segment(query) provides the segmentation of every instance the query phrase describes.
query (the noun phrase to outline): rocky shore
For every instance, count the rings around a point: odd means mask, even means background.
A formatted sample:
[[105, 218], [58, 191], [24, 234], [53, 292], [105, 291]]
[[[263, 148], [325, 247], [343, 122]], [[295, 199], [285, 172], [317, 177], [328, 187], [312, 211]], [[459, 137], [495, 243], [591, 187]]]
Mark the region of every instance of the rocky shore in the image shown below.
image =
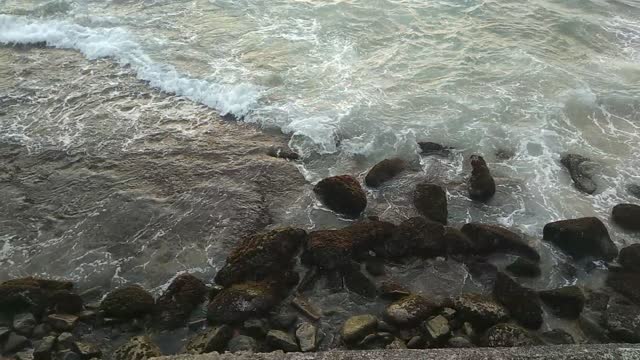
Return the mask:
[[[523, 279], [540, 277], [541, 254], [519, 232], [494, 224], [468, 223], [458, 227], [448, 225], [447, 190], [436, 183], [420, 182], [413, 188], [413, 204], [420, 215], [397, 223], [361, 216], [367, 205], [367, 193], [355, 176], [343, 175], [322, 179], [312, 190], [324, 206], [353, 221], [345, 228], [312, 230], [289, 227], [275, 228], [246, 236], [234, 246], [213, 279], [201, 279], [189, 273], [179, 273], [157, 297], [137, 284], [126, 284], [101, 295], [91, 291], [77, 292], [70, 281], [30, 277], [13, 279], [0, 284], [0, 341], [2, 354], [14, 359], [59, 360], [90, 359], [141, 360], [163, 355], [162, 336], [184, 336], [184, 346], [171, 352], [194, 354], [217, 352], [311, 352], [326, 349], [401, 349], [499, 347], [574, 344], [577, 340], [566, 330], [543, 325], [551, 318], [568, 319], [582, 335], [581, 343], [640, 342], [640, 243], [618, 249], [603, 222], [595, 217], [558, 220], [544, 225], [543, 240], [578, 266], [600, 266], [607, 271], [605, 287], [594, 288], [569, 284], [557, 288], [535, 289], [522, 285]], [[488, 283], [489, 292], [468, 292], [448, 297], [412, 292], [387, 274], [386, 267], [412, 259], [420, 261], [437, 258], [447, 259], [464, 265], [471, 275]], [[319, 287], [336, 292], [347, 292], [383, 306], [379, 313], [352, 314], [333, 330], [321, 329], [317, 323], [331, 314], [310, 301], [307, 295]], [[469, 158], [472, 170], [467, 186], [470, 198], [483, 203], [495, 194], [495, 182], [483, 157], [474, 155]], [[377, 187], [405, 170], [405, 161], [391, 158], [373, 167], [365, 177], [366, 186]], [[612, 209], [612, 221], [631, 233], [639, 230], [640, 205], [616, 204]], [[592, 184], [580, 169], [585, 158], [569, 155], [563, 159], [578, 189], [591, 194]], [[486, 260], [495, 253], [515, 255], [515, 261], [501, 268]], [[270, 149], [268, 155], [293, 160], [297, 159], [289, 150]], [[445, 152], [450, 148], [420, 145], [423, 150]]]

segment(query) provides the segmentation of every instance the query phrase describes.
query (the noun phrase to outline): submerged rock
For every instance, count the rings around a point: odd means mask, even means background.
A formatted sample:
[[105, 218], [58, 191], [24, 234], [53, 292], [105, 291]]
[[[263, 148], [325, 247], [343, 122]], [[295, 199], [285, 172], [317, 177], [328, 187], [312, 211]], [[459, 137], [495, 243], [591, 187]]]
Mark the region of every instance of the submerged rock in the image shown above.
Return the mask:
[[212, 323], [234, 323], [241, 322], [251, 317], [257, 316], [266, 313], [277, 304], [280, 299], [280, 295], [275, 287], [271, 284], [264, 282], [248, 282], [240, 284], [236, 284], [221, 291], [209, 304], [207, 308], [207, 319]]
[[422, 296], [416, 295], [409, 295], [398, 300], [388, 305], [383, 314], [385, 321], [398, 326], [405, 327], [414, 326], [427, 319], [437, 311], [439, 306], [434, 302]]
[[328, 208], [345, 216], [356, 218], [363, 212], [367, 204], [367, 200], [366, 195], [359, 183], [354, 177], [347, 175], [342, 175], [326, 178], [322, 180], [314, 186], [314, 191], [319, 198]]
[[588, 257], [600, 258], [609, 261], [614, 259], [618, 253], [617, 247], [610, 238], [606, 227], [598, 218], [592, 217], [584, 217], [586, 218], [571, 219], [558, 221], [546, 224], [543, 230], [543, 239], [553, 243], [565, 252], [577, 259]]
[[375, 332], [378, 325], [378, 319], [372, 315], [367, 314], [361, 315], [353, 316], [346, 320], [341, 329], [340, 333], [343, 341], [348, 344], [356, 343], [362, 340], [366, 336]]
[[640, 343], [640, 308], [635, 305], [629, 304], [619, 301], [615, 301], [610, 304], [605, 313], [604, 320], [605, 326], [608, 331], [608, 335], [612, 338], [621, 342], [634, 343]]
[[414, 217], [404, 221], [397, 226], [393, 236], [385, 245], [386, 255], [393, 257], [401, 257], [411, 255], [434, 257], [444, 254], [446, 248], [443, 239], [445, 229], [442, 224], [422, 217]]
[[510, 277], [502, 272], [498, 272], [493, 291], [493, 294], [497, 300], [507, 308], [512, 317], [516, 319], [519, 323], [528, 328], [533, 329], [539, 329], [543, 322], [542, 307], [537, 294], [534, 290], [521, 286]]
[[390, 180], [405, 170], [406, 164], [404, 160], [397, 158], [393, 158], [391, 159], [385, 159], [378, 163], [370, 169], [365, 178], [365, 184], [370, 187], [377, 187]]
[[154, 309], [154, 300], [151, 294], [138, 285], [126, 285], [109, 292], [100, 304], [100, 310], [104, 311], [105, 316], [121, 319], [129, 319], [139, 317], [151, 313]]
[[186, 346], [186, 349], [189, 354], [202, 354], [214, 352], [214, 351], [221, 352], [226, 348], [227, 344], [233, 335], [233, 329], [226, 325], [222, 325], [209, 329], [202, 333], [197, 335], [190, 340]]
[[113, 360], [129, 360], [133, 359], [138, 360], [147, 360], [155, 357], [162, 356], [160, 349], [153, 343], [149, 337], [145, 336], [137, 336], [132, 338], [126, 343], [116, 350], [113, 355]]
[[432, 142], [418, 142], [422, 155], [436, 155], [445, 157], [450, 154], [451, 147], [444, 146], [440, 144]]
[[468, 183], [469, 189], [469, 197], [473, 200], [485, 202], [492, 198], [496, 191], [496, 187], [495, 182], [485, 161], [482, 156], [476, 155], [471, 155], [470, 161], [472, 168], [472, 173]]
[[488, 296], [474, 293], [467, 293], [453, 298], [453, 306], [458, 312], [461, 321], [471, 323], [476, 329], [483, 330], [508, 319], [508, 313], [505, 307]]
[[633, 204], [619, 204], [613, 207], [612, 214], [612, 220], [621, 227], [627, 230], [637, 231], [640, 230], [640, 206]]
[[424, 182], [416, 185], [413, 201], [415, 207], [422, 215], [431, 220], [445, 224], [447, 223], [448, 210], [447, 207], [447, 196], [445, 190], [439, 185]]
[[306, 261], [323, 269], [334, 269], [346, 267], [350, 264], [352, 257], [354, 247], [353, 240], [349, 233], [341, 230], [318, 230], [310, 233], [306, 248], [304, 257]]
[[294, 151], [286, 147], [281, 146], [279, 147], [270, 147], [267, 151], [267, 155], [271, 156], [272, 157], [285, 159], [290, 160], [295, 160], [299, 159], [299, 155]]
[[471, 239], [475, 251], [482, 254], [486, 254], [496, 252], [514, 253], [535, 261], [539, 261], [540, 257], [537, 251], [524, 241], [521, 236], [507, 229], [497, 225], [492, 225], [476, 223], [467, 223], [460, 230]]
[[574, 182], [575, 187], [579, 190], [588, 194], [596, 192], [597, 186], [593, 180], [592, 180], [589, 168], [590, 159], [576, 154], [567, 154], [561, 158], [561, 164], [568, 169], [571, 177]]
[[634, 244], [624, 248], [620, 250], [618, 261], [625, 271], [634, 272], [640, 272], [640, 244]]
[[306, 232], [301, 229], [288, 227], [273, 230], [244, 238], [239, 243], [230, 253], [225, 264], [216, 275], [215, 280], [218, 284], [226, 286], [247, 281], [260, 281], [271, 277], [276, 278], [293, 267], [293, 259], [306, 238]]
[[185, 324], [188, 320], [191, 313], [199, 304], [203, 302], [207, 293], [207, 287], [201, 280], [190, 274], [181, 274], [175, 278], [166, 290], [156, 301], [156, 312], [155, 316], [156, 320], [161, 326], [169, 329], [179, 327]]
[[573, 319], [577, 318], [583, 310], [585, 302], [585, 297], [581, 289], [576, 286], [568, 286], [561, 288], [539, 292], [539, 296], [544, 303], [551, 308], [552, 311], [556, 316], [564, 318]]
[[514, 324], [502, 323], [494, 326], [487, 330], [487, 331], [483, 337], [482, 342], [484, 346], [493, 347], [515, 347], [539, 345], [541, 342], [525, 329]]

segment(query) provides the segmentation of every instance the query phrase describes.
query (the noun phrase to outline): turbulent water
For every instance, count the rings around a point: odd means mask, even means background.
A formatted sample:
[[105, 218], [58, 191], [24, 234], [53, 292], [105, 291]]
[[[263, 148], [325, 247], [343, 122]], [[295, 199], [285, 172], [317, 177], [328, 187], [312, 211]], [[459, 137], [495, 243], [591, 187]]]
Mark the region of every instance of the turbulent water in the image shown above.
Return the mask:
[[[67, 276], [89, 285], [113, 286], [128, 280], [159, 288], [177, 271], [191, 270], [210, 276], [237, 238], [269, 225], [294, 224], [310, 229], [346, 224], [314, 200], [309, 185], [328, 175], [348, 173], [362, 176], [370, 166], [387, 157], [400, 156], [412, 162], [412, 169], [379, 190], [369, 190], [368, 214], [396, 221], [415, 214], [410, 199], [413, 184], [426, 178], [448, 187], [450, 222], [481, 221], [506, 225], [525, 233], [544, 255], [545, 276], [530, 286], [592, 281], [590, 277], [557, 269], [562, 255], [539, 241], [544, 223], [563, 218], [597, 215], [606, 222], [617, 245], [639, 241], [608, 222], [611, 206], [634, 200], [627, 187], [640, 181], [640, 5], [634, 1], [569, 1], [383, 0], [376, 1], [230, 0], [156, 0], [66, 1], [0, 0], [0, 43], [10, 45], [0, 49], [0, 139], [3, 162], [0, 243], [1, 278], [34, 273]], [[449, 293], [476, 286], [460, 265], [439, 261], [390, 270], [420, 291]], [[484, 155], [498, 182], [498, 194], [487, 206], [468, 201], [463, 183], [469, 171], [465, 159], [473, 153]], [[591, 157], [599, 190], [592, 196], [576, 191], [558, 159], [567, 151]], [[296, 168], [277, 160], [265, 159], [261, 149], [284, 141], [273, 129], [288, 135], [289, 146], [303, 155]], [[450, 158], [420, 157], [416, 143], [422, 139], [456, 147]], [[270, 133], [262, 133], [239, 122], [254, 124]], [[338, 297], [332, 304], [353, 301]]]

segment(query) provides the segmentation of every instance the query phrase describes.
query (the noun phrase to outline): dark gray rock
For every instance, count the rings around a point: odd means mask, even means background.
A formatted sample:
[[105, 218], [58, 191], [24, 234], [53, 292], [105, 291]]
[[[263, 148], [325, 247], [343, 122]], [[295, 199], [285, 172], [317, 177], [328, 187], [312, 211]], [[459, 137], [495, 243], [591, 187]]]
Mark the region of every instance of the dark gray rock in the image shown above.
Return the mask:
[[262, 315], [267, 312], [277, 304], [280, 299], [277, 289], [271, 284], [264, 282], [245, 282], [247, 283], [235, 284], [221, 291], [207, 306], [207, 319], [213, 323], [238, 323], [253, 317]]
[[315, 351], [317, 347], [318, 339], [318, 331], [316, 327], [308, 322], [304, 322], [298, 326], [295, 333], [302, 352], [308, 352]]
[[385, 249], [388, 256], [393, 257], [417, 256], [432, 257], [440, 256], [445, 254], [446, 249], [443, 236], [445, 231], [444, 225], [438, 222], [422, 217], [412, 217], [404, 221], [396, 227], [391, 238], [385, 244]]
[[265, 336], [268, 330], [267, 326], [263, 320], [259, 319], [248, 319], [243, 324], [243, 330], [248, 334], [253, 337], [261, 338]]
[[543, 332], [541, 335], [543, 341], [548, 344], [553, 345], [558, 345], [575, 344], [575, 340], [570, 334], [565, 331], [561, 329], [554, 329], [549, 331]]
[[363, 212], [367, 204], [366, 194], [357, 179], [349, 175], [342, 175], [323, 179], [314, 186], [313, 190], [323, 204], [324, 203], [331, 210], [349, 217], [356, 218]]
[[373, 276], [381, 276], [385, 274], [385, 267], [383, 259], [382, 259], [378, 257], [372, 257], [366, 260], [365, 267], [367, 271], [367, 272]]
[[74, 335], [68, 332], [64, 332], [59, 335], [58, 336], [56, 340], [56, 349], [59, 351], [74, 349], [73, 348], [75, 344], [74, 341]]
[[640, 343], [640, 308], [635, 305], [625, 303], [621, 301], [612, 301], [606, 311], [604, 318], [605, 327], [608, 331], [608, 335], [612, 338], [619, 341], [631, 343]]
[[34, 329], [37, 324], [35, 317], [30, 313], [22, 313], [14, 316], [13, 321], [13, 328], [16, 333], [23, 335], [28, 337], [32, 335]]
[[35, 360], [52, 360], [52, 352], [55, 351], [56, 337], [52, 336], [48, 336], [43, 338], [35, 348], [33, 355]]
[[594, 257], [609, 261], [614, 259], [618, 253], [617, 247], [613, 242], [610, 237], [606, 227], [598, 218], [592, 217], [587, 217], [575, 219], [563, 220], [545, 224], [543, 231], [543, 239], [553, 243], [565, 252], [576, 259], [580, 259], [586, 257]]
[[56, 358], [60, 360], [83, 360], [80, 355], [74, 352], [69, 350], [65, 350], [58, 353], [57, 352]]
[[538, 292], [541, 299], [552, 311], [556, 316], [571, 319], [576, 319], [583, 310], [585, 302], [585, 297], [581, 289], [576, 286], [569, 286], [565, 287]]
[[100, 358], [102, 356], [102, 352], [97, 345], [89, 343], [83, 342], [76, 342], [75, 345], [76, 352], [80, 355], [82, 359]]
[[592, 180], [591, 168], [593, 164], [590, 159], [576, 154], [567, 154], [561, 158], [561, 164], [568, 170], [576, 188], [579, 190], [588, 194], [592, 194], [596, 191], [597, 187], [596, 183]]
[[537, 277], [541, 275], [541, 271], [540, 267], [538, 263], [523, 257], [518, 257], [515, 261], [507, 266], [506, 270], [513, 274], [517, 276], [524, 277]]
[[640, 273], [633, 272], [613, 271], [609, 271], [607, 275], [606, 284], [619, 293], [627, 297], [637, 305], [640, 305]]
[[284, 309], [276, 314], [270, 318], [270, 322], [273, 327], [279, 329], [287, 330], [291, 328], [295, 324], [298, 319], [298, 315], [294, 312], [289, 310]]
[[362, 340], [366, 336], [375, 332], [378, 324], [378, 319], [372, 315], [367, 314], [361, 315], [354, 316], [346, 320], [341, 329], [341, 337], [345, 343], [356, 343]]
[[465, 337], [459, 336], [458, 336], [450, 338], [447, 342], [447, 347], [454, 348], [470, 348], [474, 347], [474, 345], [470, 340]]
[[357, 348], [363, 350], [367, 350], [384, 349], [396, 338], [392, 334], [388, 333], [376, 333], [368, 335], [362, 340], [357, 344]]
[[407, 345], [406, 344], [403, 340], [398, 338], [394, 338], [394, 340], [386, 346], [386, 349], [394, 350], [407, 349]]
[[482, 254], [488, 254], [498, 252], [507, 253], [511, 253], [523, 256], [534, 261], [539, 261], [540, 257], [537, 251], [528, 244], [521, 236], [514, 232], [501, 226], [495, 225], [475, 223], [469, 223], [462, 226], [461, 231], [471, 240], [475, 252]]
[[453, 298], [453, 306], [457, 311], [461, 320], [472, 324], [477, 328], [483, 330], [496, 324], [508, 320], [508, 313], [505, 307], [488, 296], [472, 293], [467, 293]]
[[612, 220], [621, 227], [627, 230], [636, 231], [640, 231], [640, 206], [633, 204], [619, 204], [613, 207], [612, 214]]
[[47, 317], [47, 323], [54, 329], [58, 331], [71, 331], [76, 325], [79, 319], [77, 315], [63, 314], [52, 314]]
[[447, 223], [448, 212], [447, 205], [447, 196], [445, 190], [439, 185], [424, 182], [416, 185], [413, 201], [415, 206], [419, 213], [427, 218], [440, 223], [445, 224]]
[[233, 329], [227, 325], [223, 325], [211, 328], [204, 332], [193, 337], [188, 343], [186, 347], [187, 352], [191, 354], [203, 354], [216, 351], [220, 352], [224, 350], [228, 342], [233, 337]]
[[620, 250], [618, 261], [623, 267], [625, 271], [634, 272], [640, 272], [640, 244], [634, 244], [624, 248]]
[[238, 352], [248, 352], [253, 353], [258, 351], [258, 345], [255, 339], [251, 337], [243, 335], [239, 335], [232, 338], [229, 342], [227, 347], [229, 352], [235, 353]]
[[41, 323], [43, 324], [38, 324], [34, 329], [32, 334], [32, 338], [37, 339], [41, 339], [46, 336], [50, 333], [51, 329], [49, 325], [45, 323]]
[[282, 350], [286, 352], [294, 352], [299, 351], [298, 345], [294, 337], [287, 333], [279, 330], [270, 330], [266, 336], [266, 342], [272, 349], [277, 350]]
[[534, 290], [521, 286], [506, 274], [499, 272], [493, 289], [493, 294], [496, 299], [507, 308], [509, 312], [519, 323], [528, 328], [533, 329], [539, 329], [543, 322], [542, 313], [542, 307], [538, 295]]
[[406, 164], [404, 160], [397, 158], [383, 160], [371, 168], [367, 174], [365, 178], [365, 184], [370, 187], [377, 187], [388, 181], [392, 179], [405, 170]]
[[444, 146], [440, 144], [432, 142], [418, 142], [419, 147], [423, 155], [433, 155], [445, 157], [449, 156], [451, 147]]
[[5, 342], [4, 346], [3, 351], [8, 354], [15, 353], [19, 351], [24, 349], [30, 345], [30, 341], [27, 337], [20, 335], [12, 331]]
[[114, 351], [113, 360], [129, 360], [133, 359], [138, 360], [148, 360], [154, 357], [162, 356], [160, 349], [146, 336], [137, 336], [132, 338], [126, 343]]
[[514, 324], [502, 323], [494, 326], [488, 329], [483, 337], [482, 342], [484, 346], [493, 347], [517, 347], [538, 345], [542, 343], [525, 329]]

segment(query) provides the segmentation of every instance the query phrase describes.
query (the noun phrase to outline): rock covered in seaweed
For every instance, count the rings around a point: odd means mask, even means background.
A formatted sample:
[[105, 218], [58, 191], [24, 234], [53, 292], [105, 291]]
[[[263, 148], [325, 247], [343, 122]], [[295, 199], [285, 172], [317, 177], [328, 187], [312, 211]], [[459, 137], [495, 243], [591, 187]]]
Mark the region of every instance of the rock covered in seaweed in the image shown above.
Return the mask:
[[419, 295], [413, 294], [402, 298], [388, 305], [383, 314], [385, 320], [397, 326], [404, 327], [409, 327], [414, 326], [427, 319], [437, 311], [439, 307], [435, 302]]
[[102, 301], [100, 305], [100, 310], [104, 311], [106, 316], [121, 319], [129, 319], [143, 316], [150, 313], [154, 310], [154, 299], [151, 294], [138, 285], [125, 285], [114, 290], [108, 293]]
[[489, 347], [516, 347], [540, 345], [541, 341], [534, 336], [525, 329], [514, 324], [502, 323], [494, 326], [487, 330], [483, 337], [482, 342], [483, 345]]
[[581, 191], [590, 194], [594, 193], [598, 187], [592, 178], [590, 169], [591, 161], [590, 159], [576, 154], [566, 154], [561, 159], [561, 164], [568, 170], [576, 188]]
[[485, 202], [491, 199], [494, 195], [496, 191], [496, 187], [495, 182], [483, 157], [478, 155], [471, 155], [470, 161], [472, 168], [472, 173], [468, 183], [469, 189], [469, 197], [473, 200]]
[[223, 352], [229, 341], [233, 336], [233, 329], [224, 323], [223, 325], [209, 328], [205, 331], [197, 335], [190, 339], [186, 346], [187, 353], [192, 354], [202, 354], [214, 352]]
[[458, 313], [462, 321], [471, 323], [476, 329], [483, 330], [508, 319], [508, 313], [505, 307], [488, 296], [475, 293], [468, 293], [453, 298], [453, 306]]
[[365, 184], [370, 187], [377, 187], [388, 181], [392, 179], [405, 170], [406, 166], [406, 162], [399, 158], [392, 158], [383, 160], [372, 167], [367, 174], [365, 178]]
[[156, 357], [162, 356], [160, 349], [153, 343], [149, 337], [145, 336], [137, 336], [130, 339], [116, 350], [113, 355], [113, 360], [129, 360], [133, 359], [138, 360], [147, 360]]
[[576, 259], [580, 259], [586, 257], [594, 257], [609, 261], [614, 259], [617, 255], [618, 251], [616, 246], [611, 239], [605, 225], [597, 217], [586, 217], [582, 218], [563, 220], [549, 223], [544, 226], [543, 231], [543, 239], [552, 242], [562, 250]]
[[521, 236], [507, 229], [497, 225], [493, 225], [476, 223], [467, 223], [460, 230], [470, 238], [475, 250], [479, 253], [486, 254], [496, 252], [514, 253], [535, 261], [539, 261], [540, 257], [537, 251], [524, 241]]
[[507, 308], [512, 317], [516, 319], [519, 323], [528, 328], [533, 329], [539, 329], [543, 322], [542, 308], [538, 294], [533, 290], [522, 286], [516, 282], [510, 277], [502, 272], [498, 272], [493, 291], [493, 294], [497, 300]]
[[627, 230], [636, 231], [640, 231], [640, 206], [633, 204], [619, 204], [613, 207], [612, 214], [612, 220], [621, 227]]
[[223, 290], [212, 299], [208, 305], [207, 310], [207, 318], [211, 323], [222, 324], [238, 323], [253, 317], [263, 315], [276, 305], [282, 297], [281, 290], [272, 284], [265, 282], [245, 282], [247, 283], [235, 284], [230, 287]]
[[393, 257], [401, 257], [409, 255], [413, 255], [433, 257], [444, 254], [446, 249], [443, 236], [445, 232], [444, 226], [440, 223], [421, 217], [414, 217], [404, 221], [396, 227], [393, 237], [389, 239], [385, 245], [385, 250], [387, 255]]
[[42, 314], [50, 305], [55, 304], [54, 294], [60, 291], [69, 291], [73, 288], [73, 284], [68, 281], [62, 281], [29, 277], [14, 279], [6, 281], [0, 284], [0, 312], [4, 312], [13, 314], [25, 311], [29, 311], [35, 314]]
[[446, 191], [441, 186], [426, 182], [416, 184], [413, 201], [415, 207], [422, 215], [434, 221], [446, 224], [448, 215], [447, 202], [447, 198]]
[[314, 186], [313, 190], [321, 201], [330, 209], [343, 215], [354, 218], [358, 217], [364, 210], [367, 204], [366, 194], [357, 179], [349, 175], [342, 175], [325, 178]]
[[190, 274], [185, 273], [177, 276], [163, 293], [156, 301], [155, 316], [156, 321], [163, 327], [168, 329], [179, 327], [185, 324], [193, 310], [201, 303], [203, 302], [207, 293], [207, 287], [201, 280]]

